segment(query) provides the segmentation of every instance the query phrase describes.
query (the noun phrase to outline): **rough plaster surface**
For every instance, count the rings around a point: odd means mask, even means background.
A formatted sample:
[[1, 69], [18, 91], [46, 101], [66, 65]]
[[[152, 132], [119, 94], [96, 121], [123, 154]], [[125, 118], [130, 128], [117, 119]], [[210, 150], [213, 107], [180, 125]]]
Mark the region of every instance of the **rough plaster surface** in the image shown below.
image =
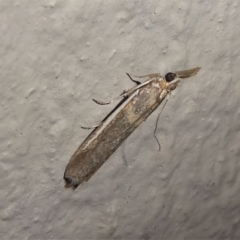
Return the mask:
[[[185, 1], [102, 1], [98, 0], [90, 1], [77, 0], [11, 1], [0, 2], [1, 67], [0, 110], [1, 153], [0, 172], [0, 239], [240, 239], [240, 180], [239, 176], [240, 140], [240, 78], [240, 40], [240, 5], [238, 0], [224, 1], [213, 0]], [[157, 111], [144, 123], [135, 132], [86, 184], [73, 191], [64, 189], [62, 177], [65, 167], [71, 156], [89, 132], [81, 129], [80, 125], [94, 125], [104, 117], [113, 106], [99, 106], [91, 101], [92, 96], [102, 100], [111, 98], [132, 86], [124, 72], [140, 75], [157, 72], [165, 73], [170, 70], [180, 70], [202, 65], [202, 69], [196, 77], [186, 80], [172, 95], [161, 117], [157, 134], [162, 144], [162, 149], [159, 153], [153, 134]]]

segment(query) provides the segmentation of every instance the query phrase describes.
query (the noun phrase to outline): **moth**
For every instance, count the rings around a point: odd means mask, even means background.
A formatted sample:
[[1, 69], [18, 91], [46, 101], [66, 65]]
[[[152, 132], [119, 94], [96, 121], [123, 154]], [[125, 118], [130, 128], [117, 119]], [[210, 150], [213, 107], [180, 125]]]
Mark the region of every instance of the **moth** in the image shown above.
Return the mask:
[[146, 80], [142, 82], [132, 79], [130, 75], [128, 74], [131, 80], [137, 84], [137, 85], [125, 91], [117, 97], [107, 102], [103, 102], [94, 99], [92, 100], [101, 105], [108, 104], [120, 99], [122, 100], [117, 105], [102, 121], [99, 125], [95, 126], [94, 130], [93, 130], [74, 153], [66, 167], [64, 174], [65, 187], [75, 189], [82, 183], [88, 181], [94, 174], [104, 163], [118, 148], [139, 125], [148, 118], [148, 117], [179, 84], [181, 80], [196, 75], [200, 69], [200, 66], [192, 69], [167, 73], [164, 77], [159, 74], [151, 74], [144, 76], [140, 76], [137, 78], [146, 78]]

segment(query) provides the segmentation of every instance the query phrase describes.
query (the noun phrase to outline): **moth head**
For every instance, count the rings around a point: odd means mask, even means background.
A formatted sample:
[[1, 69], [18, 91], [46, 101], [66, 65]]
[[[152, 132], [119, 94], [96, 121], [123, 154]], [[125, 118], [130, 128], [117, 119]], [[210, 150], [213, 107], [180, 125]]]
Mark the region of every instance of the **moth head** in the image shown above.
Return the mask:
[[172, 72], [170, 72], [166, 74], [165, 77], [166, 82], [170, 83], [170, 82], [174, 81], [178, 78], [176, 74]]
[[197, 74], [197, 73], [201, 68], [202, 67], [199, 67], [195, 68], [187, 70], [172, 72], [170, 72], [165, 75], [165, 79], [168, 83], [174, 81], [176, 81], [182, 79], [188, 78]]
[[165, 75], [165, 80], [167, 83], [167, 88], [171, 91], [175, 89], [179, 83], [180, 82], [180, 78], [178, 77], [176, 73], [170, 72]]
[[168, 84], [168, 86], [170, 90], [174, 90], [176, 88], [182, 78], [183, 79], [188, 78], [197, 74], [197, 72], [202, 68], [198, 67], [196, 68], [195, 68], [187, 70], [172, 72], [167, 73], [165, 76], [165, 80]]

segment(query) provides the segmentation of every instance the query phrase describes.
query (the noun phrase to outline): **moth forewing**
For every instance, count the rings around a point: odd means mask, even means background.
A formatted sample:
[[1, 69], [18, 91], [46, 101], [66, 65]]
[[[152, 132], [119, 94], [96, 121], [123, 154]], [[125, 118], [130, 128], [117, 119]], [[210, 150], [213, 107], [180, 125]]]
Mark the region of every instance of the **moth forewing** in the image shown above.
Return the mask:
[[135, 87], [134, 87], [127, 91], [123, 97], [127, 97], [130, 98], [118, 107], [122, 107], [113, 111], [106, 117], [96, 129], [94, 129], [84, 141], [73, 155], [66, 167], [64, 175], [65, 187], [75, 189], [80, 184], [89, 180], [93, 175], [103, 164], [117, 149], [123, 142], [161, 103], [167, 95], [169, 93], [176, 88], [181, 78], [186, 78], [196, 74], [200, 68], [197, 68], [189, 70], [166, 74], [164, 78], [159, 74], [154, 74], [148, 75], [149, 79]]

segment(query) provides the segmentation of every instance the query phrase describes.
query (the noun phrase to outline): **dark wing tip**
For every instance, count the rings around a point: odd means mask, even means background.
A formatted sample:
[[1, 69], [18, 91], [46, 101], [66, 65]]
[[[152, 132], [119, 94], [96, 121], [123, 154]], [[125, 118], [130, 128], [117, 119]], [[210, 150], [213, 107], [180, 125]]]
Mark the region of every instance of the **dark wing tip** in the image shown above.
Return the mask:
[[65, 186], [63, 187], [68, 188], [72, 188], [72, 190], [75, 190], [78, 186], [79, 184], [78, 183], [74, 183], [74, 182], [71, 178], [67, 177], [64, 176]]

